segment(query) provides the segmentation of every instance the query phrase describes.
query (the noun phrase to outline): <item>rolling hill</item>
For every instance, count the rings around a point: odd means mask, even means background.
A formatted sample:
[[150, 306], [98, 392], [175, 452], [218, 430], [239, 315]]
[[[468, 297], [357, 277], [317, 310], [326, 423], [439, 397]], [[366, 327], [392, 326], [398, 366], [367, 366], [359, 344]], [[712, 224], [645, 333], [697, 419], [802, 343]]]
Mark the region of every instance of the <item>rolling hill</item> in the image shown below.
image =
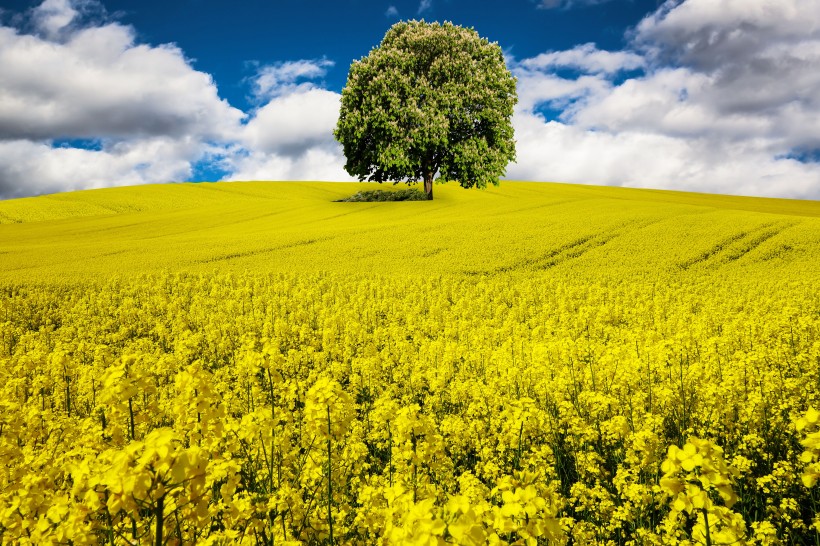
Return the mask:
[[452, 185], [438, 185], [434, 202], [364, 203], [333, 202], [363, 188], [355, 183], [238, 182], [158, 185], [82, 191], [0, 202], [0, 281], [85, 281], [107, 276], [168, 272], [252, 271], [257, 273], [322, 271], [390, 275], [448, 274], [491, 275], [499, 273], [619, 277], [713, 272], [793, 276], [816, 275], [820, 261], [820, 202], [771, 199], [546, 183], [503, 182], [500, 187], [468, 191]]
[[260, 182], [160, 185], [79, 192], [0, 202], [0, 435], [0, 543], [7, 544], [539, 544], [817, 544], [820, 456], [820, 203], [541, 183], [507, 182], [483, 192], [439, 185], [434, 202], [336, 203], [363, 187], [357, 184]]

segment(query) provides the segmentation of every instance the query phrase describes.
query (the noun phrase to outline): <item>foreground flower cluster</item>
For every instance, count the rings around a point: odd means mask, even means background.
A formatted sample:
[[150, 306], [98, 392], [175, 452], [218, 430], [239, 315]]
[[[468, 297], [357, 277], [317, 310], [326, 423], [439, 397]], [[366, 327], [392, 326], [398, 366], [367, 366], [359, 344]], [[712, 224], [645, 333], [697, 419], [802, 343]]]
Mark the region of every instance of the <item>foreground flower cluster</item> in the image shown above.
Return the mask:
[[816, 544], [820, 518], [820, 288], [811, 284], [699, 277], [585, 284], [548, 279], [440, 277], [421, 284], [398, 279], [329, 275], [162, 275], [98, 286], [5, 287], [0, 304], [0, 542], [19, 544], [735, 544]]

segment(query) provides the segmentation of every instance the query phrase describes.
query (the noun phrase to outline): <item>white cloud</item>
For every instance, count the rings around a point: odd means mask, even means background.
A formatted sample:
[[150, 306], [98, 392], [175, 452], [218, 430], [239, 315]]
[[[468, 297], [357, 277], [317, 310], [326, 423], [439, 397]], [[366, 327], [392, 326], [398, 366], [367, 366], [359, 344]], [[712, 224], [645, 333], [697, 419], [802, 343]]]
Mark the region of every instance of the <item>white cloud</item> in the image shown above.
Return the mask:
[[[28, 13], [33, 34], [10, 26], [0, 27], [0, 198], [98, 186], [182, 180], [191, 175], [192, 165], [212, 148], [211, 142], [238, 138], [244, 114], [220, 98], [210, 75], [194, 70], [180, 49], [173, 45], [154, 46], [136, 43], [134, 29], [113, 22], [83, 23], [81, 13], [102, 8], [90, 0], [46, 0]], [[51, 146], [53, 140], [90, 138], [101, 142], [101, 150]]]
[[765, 142], [722, 142], [707, 138], [680, 138], [657, 133], [633, 131], [612, 132], [594, 131], [554, 121], [547, 122], [536, 114], [518, 111], [513, 120], [516, 132], [518, 161], [507, 168], [507, 178], [517, 180], [537, 180], [647, 188], [661, 188], [701, 192], [796, 198], [819, 198], [820, 171], [817, 167], [792, 160], [777, 159], [769, 153]]
[[254, 82], [254, 92], [257, 98], [269, 99], [316, 87], [315, 83], [311, 81], [325, 76], [327, 69], [334, 65], [333, 61], [326, 59], [318, 59], [316, 60], [306, 60], [288, 61], [262, 67], [259, 71]]
[[600, 96], [606, 94], [612, 87], [611, 83], [604, 78], [593, 76], [582, 76], [575, 79], [563, 78], [552, 74], [519, 70], [514, 70], [518, 80], [518, 89], [519, 107], [526, 109], [533, 109], [540, 105], [545, 103], [555, 109], [569, 111], [575, 101], [591, 96]]
[[56, 37], [78, 17], [79, 11], [75, 8], [70, 0], [44, 0], [44, 2], [32, 10], [33, 21], [36, 27], [48, 37], [52, 38]]
[[241, 147], [226, 160], [231, 174], [226, 178], [232, 180], [350, 180], [343, 168], [345, 161], [340, 147], [332, 135], [339, 115], [340, 94], [322, 88], [309, 81], [296, 83], [299, 79], [321, 78], [330, 62], [301, 60], [264, 68], [259, 71], [256, 87], [265, 89], [269, 100], [255, 111], [241, 133], [239, 140]]
[[338, 181], [353, 180], [343, 171], [344, 159], [340, 152], [336, 153], [322, 148], [311, 148], [298, 155], [285, 155], [254, 152], [234, 160], [232, 166], [234, 171], [226, 180], [285, 180]]
[[116, 142], [99, 151], [67, 147], [53, 147], [48, 143], [25, 140], [0, 140], [0, 191], [5, 198], [9, 198], [71, 190], [161, 182], [186, 180], [191, 174], [191, 163], [208, 151], [202, 144], [185, 139], [161, 137]]
[[[519, 109], [532, 109], [543, 103], [549, 104], [552, 108], [563, 110], [569, 115], [575, 102], [581, 99], [590, 102], [611, 92], [613, 86], [609, 78], [614, 74], [644, 68], [644, 58], [632, 52], [611, 52], [597, 49], [594, 44], [584, 44], [567, 51], [552, 51], [519, 61], [508, 59], [507, 61], [518, 80]], [[558, 68], [567, 68], [576, 73], [575, 77], [558, 76], [554, 70]]]
[[644, 68], [645, 64], [644, 57], [635, 53], [621, 51], [613, 52], [597, 49], [594, 43], [586, 43], [569, 50], [546, 52], [520, 62], [522, 67], [533, 70], [544, 70], [564, 67], [577, 69], [585, 72], [610, 74], [622, 71], [629, 71]]
[[332, 133], [338, 117], [340, 104], [340, 95], [324, 89], [313, 88], [275, 97], [257, 111], [245, 128], [242, 139], [247, 148], [270, 153], [300, 153], [308, 148], [314, 147], [333, 148], [336, 144]]
[[820, 8], [816, 0], [723, 0], [719, 2], [712, 0], [668, 0], [662, 7], [642, 21], [638, 26], [635, 33], [636, 44], [663, 60], [673, 60], [698, 69], [720, 69], [726, 65], [757, 56], [768, 49], [794, 45], [807, 40], [815, 41], [820, 38]]
[[[778, 141], [785, 148], [820, 148], [820, 12], [817, 0], [725, 0], [718, 9], [713, 1], [689, 0], [679, 4], [667, 3], [662, 10], [641, 22], [635, 33], [635, 43], [655, 62], [672, 63], [680, 73], [679, 90], [663, 89], [662, 74], [635, 83], [635, 93], [653, 92], [663, 107], [679, 111], [682, 103], [702, 113], [694, 126], [703, 132], [713, 127], [727, 138], [768, 138]], [[682, 94], [686, 100], [675, 100]]]
[[432, 9], [432, 0], [421, 0], [418, 7], [417, 14], [421, 15], [422, 14]]
[[181, 136], [195, 134], [212, 137], [222, 136], [237, 126], [244, 114], [220, 99], [210, 75], [193, 70], [178, 47], [167, 45], [153, 47], [135, 43], [132, 29], [116, 24], [76, 30], [65, 42], [55, 42], [32, 35], [20, 34], [13, 28], [0, 27], [0, 72], [3, 76], [0, 86], [0, 139], [31, 139], [168, 135]]
[[[788, 159], [820, 148], [820, 17], [816, 0], [671, 0], [639, 24], [632, 35], [631, 50], [607, 54], [587, 45], [561, 52], [549, 52], [511, 65], [519, 79], [520, 105], [515, 118], [519, 162], [508, 169], [509, 178], [544, 179], [619, 185], [623, 184], [725, 193], [820, 198], [820, 164]], [[562, 108], [560, 122], [548, 122], [536, 113], [539, 104]], [[614, 73], [643, 67], [644, 73], [616, 84]], [[551, 67], [569, 67], [578, 71], [578, 77], [562, 78], [548, 72]]]
[[[30, 34], [11, 26], [0, 26], [0, 174], [0, 198], [4, 198], [95, 187], [185, 180], [191, 177], [196, 164], [209, 161], [228, 171], [230, 179], [350, 179], [343, 169], [344, 158], [332, 134], [338, 115], [340, 95], [322, 88], [319, 81], [334, 63], [326, 59], [283, 62], [260, 68], [251, 86], [259, 106], [247, 115], [221, 99], [210, 75], [194, 70], [180, 49], [172, 44], [155, 46], [136, 42], [134, 29], [112, 22], [89, 22], [82, 19], [85, 13], [103, 8], [92, 0], [47, 0], [27, 13]], [[95, 149], [84, 149], [76, 140], [89, 138], [99, 145]]]
[[385, 12], [385, 16], [388, 18], [399, 18], [400, 14], [398, 10], [395, 5], [390, 5]]

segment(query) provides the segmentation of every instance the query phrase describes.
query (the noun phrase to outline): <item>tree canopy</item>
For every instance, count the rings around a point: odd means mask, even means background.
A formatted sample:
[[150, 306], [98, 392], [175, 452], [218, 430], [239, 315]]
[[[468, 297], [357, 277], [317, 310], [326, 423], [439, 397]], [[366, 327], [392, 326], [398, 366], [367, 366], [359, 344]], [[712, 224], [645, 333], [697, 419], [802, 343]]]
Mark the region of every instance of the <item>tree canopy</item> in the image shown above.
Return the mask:
[[457, 181], [463, 187], [485, 187], [488, 182], [497, 185], [509, 162], [515, 159], [514, 131], [511, 122], [513, 108], [517, 101], [516, 81], [506, 66], [500, 46], [479, 36], [476, 31], [446, 22], [442, 24], [419, 21], [398, 22], [388, 30], [381, 43], [366, 56], [352, 63], [342, 96], [340, 115], [334, 135], [342, 145], [346, 159], [345, 170], [360, 180], [414, 183], [423, 180], [428, 199], [432, 199], [432, 186], [434, 177]]

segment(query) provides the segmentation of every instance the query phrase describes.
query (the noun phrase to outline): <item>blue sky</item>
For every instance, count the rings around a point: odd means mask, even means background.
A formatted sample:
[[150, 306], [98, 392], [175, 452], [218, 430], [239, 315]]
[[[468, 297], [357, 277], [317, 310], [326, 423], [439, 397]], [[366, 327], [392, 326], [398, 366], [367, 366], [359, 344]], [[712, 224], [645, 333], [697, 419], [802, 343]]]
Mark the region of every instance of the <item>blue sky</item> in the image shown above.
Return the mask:
[[[187, 0], [166, 2], [110, 1], [105, 4], [111, 11], [122, 11], [120, 20], [134, 25], [142, 39], [152, 43], [175, 42], [191, 58], [196, 69], [212, 74], [219, 85], [220, 93], [234, 105], [247, 108], [245, 79], [252, 76], [254, 63], [264, 65], [290, 60], [327, 58], [335, 63], [324, 78], [329, 89], [342, 91], [350, 63], [378, 44], [391, 24], [400, 19], [448, 20], [463, 26], [474, 27], [481, 35], [499, 43], [505, 51], [518, 57], [534, 56], [544, 51], [568, 49], [580, 43], [595, 42], [602, 50], [623, 48], [625, 32], [658, 6], [658, 0], [634, 0], [606, 2], [595, 6], [580, 6], [575, 9], [540, 9], [530, 0], [452, 0], [432, 2], [421, 13], [419, 1], [385, 2], [367, 0], [270, 2], [265, 0], [242, 0], [238, 2], [207, 0]], [[395, 15], [387, 13], [391, 5], [396, 11]]]
[[162, 2], [127, 0], [4, 0], [0, 14], [0, 195], [5, 198], [84, 188], [171, 181], [228, 179], [347, 180], [341, 153], [331, 134], [338, 112], [338, 100], [350, 63], [375, 47], [391, 24], [400, 19], [447, 20], [476, 29], [481, 35], [500, 44], [518, 81], [519, 102], [514, 119], [519, 158], [507, 169], [508, 178], [820, 199], [820, 0], [481, 0], [417, 0], [263, 1], [171, 0]]
[[[345, 83], [349, 64], [378, 44], [391, 24], [400, 19], [446, 20], [476, 29], [482, 36], [499, 43], [505, 51], [518, 57], [530, 57], [548, 50], [570, 49], [577, 44], [592, 42], [602, 49], [617, 50], [625, 45], [625, 32], [658, 7], [660, 0], [612, 0], [545, 9], [532, 0], [440, 0], [422, 3], [418, 0], [402, 1], [343, 0], [339, 1], [199, 0], [142, 1], [138, 0], [109, 0], [88, 11], [98, 18], [101, 6], [112, 20], [134, 27], [138, 41], [151, 44], [175, 43], [186, 54], [193, 68], [213, 75], [221, 96], [237, 107], [247, 109], [254, 106], [248, 99], [248, 82], [256, 73], [255, 67], [300, 59], [328, 59], [335, 62], [324, 77], [327, 88], [340, 92]], [[39, 0], [4, 0], [9, 21], [42, 4]]]

